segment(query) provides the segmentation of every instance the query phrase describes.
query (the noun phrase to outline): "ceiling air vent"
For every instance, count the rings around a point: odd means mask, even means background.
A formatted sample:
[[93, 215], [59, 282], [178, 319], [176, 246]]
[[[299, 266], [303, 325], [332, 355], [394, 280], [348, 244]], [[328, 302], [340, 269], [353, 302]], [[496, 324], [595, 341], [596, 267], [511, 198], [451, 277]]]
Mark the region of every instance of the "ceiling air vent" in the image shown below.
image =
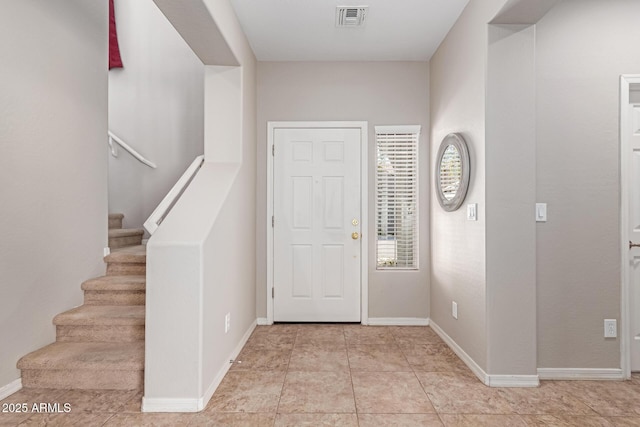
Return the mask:
[[336, 10], [336, 27], [356, 27], [363, 26], [365, 22], [365, 19], [368, 8], [368, 6], [338, 6]]

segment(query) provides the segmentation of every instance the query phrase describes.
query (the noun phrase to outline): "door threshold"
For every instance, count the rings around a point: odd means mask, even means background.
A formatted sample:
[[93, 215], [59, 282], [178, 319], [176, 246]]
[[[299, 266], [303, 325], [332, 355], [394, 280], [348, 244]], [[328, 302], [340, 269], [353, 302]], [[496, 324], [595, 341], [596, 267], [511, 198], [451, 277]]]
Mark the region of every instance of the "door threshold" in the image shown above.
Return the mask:
[[278, 324], [285, 325], [299, 324], [310, 325], [359, 325], [362, 323], [360, 322], [316, 322], [296, 321], [276, 321], [272, 324], [276, 325], [280, 325]]

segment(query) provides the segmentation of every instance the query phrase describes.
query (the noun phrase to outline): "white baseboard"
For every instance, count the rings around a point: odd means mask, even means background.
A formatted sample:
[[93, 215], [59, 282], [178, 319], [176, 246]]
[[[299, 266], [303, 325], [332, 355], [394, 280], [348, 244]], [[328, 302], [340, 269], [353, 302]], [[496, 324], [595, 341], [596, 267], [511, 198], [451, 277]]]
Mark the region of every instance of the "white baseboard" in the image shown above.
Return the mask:
[[236, 358], [250, 337], [258, 322], [254, 321], [247, 330], [238, 344], [226, 359], [211, 383], [207, 388], [203, 396], [199, 398], [149, 398], [143, 397], [142, 406], [142, 412], [198, 412], [204, 409], [232, 365], [228, 361]]
[[484, 370], [443, 330], [432, 320], [430, 320], [430, 326], [445, 342], [484, 384], [488, 384], [488, 376]]
[[429, 318], [373, 318], [369, 317], [367, 324], [371, 326], [429, 326]]
[[8, 397], [14, 393], [22, 389], [22, 382], [20, 377], [19, 379], [15, 380], [8, 384], [1, 387], [0, 388], [0, 400], [2, 400]]
[[257, 325], [261, 325], [261, 326], [265, 325], [269, 325], [268, 320], [269, 319], [265, 318], [260, 317], [258, 318], [257, 319]]
[[183, 412], [196, 412], [200, 411], [199, 406], [201, 399], [191, 398], [151, 398], [143, 397], [142, 402], [141, 411], [147, 413]]
[[[212, 382], [207, 389], [202, 399], [202, 404], [199, 411], [205, 408], [214, 393], [231, 367], [231, 363], [227, 362], [226, 361], [220, 369]], [[258, 324], [255, 320], [250, 326], [243, 336], [241, 340], [231, 353], [226, 359], [228, 361], [236, 359]]]
[[539, 376], [537, 375], [493, 375], [487, 374], [487, 381], [485, 384], [491, 387], [512, 387], [516, 388], [537, 387], [540, 385]]
[[543, 380], [621, 380], [625, 379], [622, 369], [612, 368], [595, 369], [589, 368], [537, 368], [538, 376]]
[[539, 375], [489, 375], [445, 332], [432, 320], [430, 320], [430, 326], [445, 342], [484, 384], [491, 387], [539, 387]]

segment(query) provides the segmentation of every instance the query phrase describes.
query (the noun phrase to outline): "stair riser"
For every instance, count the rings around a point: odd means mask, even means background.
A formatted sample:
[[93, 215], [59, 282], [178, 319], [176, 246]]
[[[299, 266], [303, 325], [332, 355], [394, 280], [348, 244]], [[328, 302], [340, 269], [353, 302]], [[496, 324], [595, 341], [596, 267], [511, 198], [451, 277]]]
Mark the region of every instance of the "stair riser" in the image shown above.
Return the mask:
[[38, 370], [24, 369], [22, 372], [22, 386], [26, 388], [82, 389], [101, 389], [124, 390], [142, 390], [144, 375], [142, 370], [127, 371], [125, 370], [102, 371], [84, 370]]
[[57, 333], [56, 340], [60, 342], [126, 342], [143, 341], [145, 336], [145, 329], [144, 325], [128, 325], [106, 326], [82, 326], [58, 325], [56, 328]]
[[108, 263], [106, 274], [109, 275], [146, 275], [146, 263]]
[[146, 296], [145, 291], [84, 291], [84, 305], [145, 305], [145, 300]]
[[111, 229], [122, 229], [123, 225], [122, 222], [122, 218], [109, 218], [108, 224], [108, 228]]
[[134, 246], [142, 244], [142, 235], [135, 235], [133, 236], [111, 237], [109, 239], [109, 248], [114, 249], [129, 246]]

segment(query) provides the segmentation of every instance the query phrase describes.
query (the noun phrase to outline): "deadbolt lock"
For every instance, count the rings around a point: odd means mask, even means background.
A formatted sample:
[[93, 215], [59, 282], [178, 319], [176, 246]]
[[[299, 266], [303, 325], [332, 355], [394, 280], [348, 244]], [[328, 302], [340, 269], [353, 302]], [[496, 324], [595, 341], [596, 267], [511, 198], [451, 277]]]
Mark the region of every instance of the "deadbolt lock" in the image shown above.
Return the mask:
[[359, 221], [357, 219], [353, 219], [352, 221], [352, 225], [355, 226], [359, 225]]

